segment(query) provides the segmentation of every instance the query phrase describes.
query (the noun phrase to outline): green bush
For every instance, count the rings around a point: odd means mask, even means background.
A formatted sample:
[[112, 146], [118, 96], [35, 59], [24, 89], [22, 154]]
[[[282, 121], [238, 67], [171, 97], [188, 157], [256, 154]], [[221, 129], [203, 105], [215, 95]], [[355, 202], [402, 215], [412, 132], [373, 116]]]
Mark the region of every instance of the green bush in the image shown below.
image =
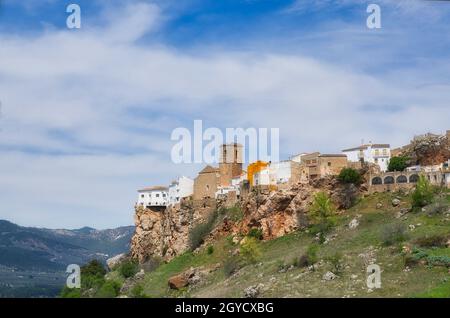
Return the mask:
[[134, 276], [138, 271], [138, 263], [134, 260], [126, 260], [128, 261], [124, 261], [119, 267], [119, 272], [124, 278], [128, 278]]
[[226, 277], [228, 277], [235, 273], [240, 267], [240, 262], [238, 257], [228, 257], [224, 262], [223, 266], [223, 270]]
[[415, 189], [413, 193], [412, 194], [412, 203], [413, 207], [423, 207], [427, 205], [432, 203], [434, 192], [433, 188], [428, 180], [425, 176], [421, 175], [418, 181]]
[[357, 185], [361, 183], [362, 183], [362, 177], [360, 173], [356, 170], [352, 168], [343, 168], [340, 172], [338, 176], [338, 180], [342, 183], [347, 184], [353, 184]]
[[387, 246], [395, 244], [403, 241], [406, 240], [407, 236], [406, 226], [404, 224], [400, 223], [393, 223], [385, 226], [382, 230], [381, 236], [381, 240], [383, 244]]
[[395, 171], [403, 171], [407, 168], [408, 164], [407, 163], [409, 159], [408, 157], [403, 156], [400, 156], [396, 157], [392, 157], [389, 161], [388, 167], [388, 171], [392, 172]]
[[111, 280], [109, 280], [104, 283], [96, 293], [96, 297], [101, 298], [114, 298], [118, 296], [121, 287], [119, 283], [115, 281]]
[[340, 252], [337, 252], [327, 258], [327, 260], [331, 263], [332, 267], [332, 271], [336, 274], [340, 273], [341, 272], [343, 268], [343, 264], [342, 255]]
[[258, 259], [260, 257], [261, 253], [258, 243], [258, 242], [255, 238], [251, 237], [246, 237], [241, 244], [240, 249], [240, 255], [242, 255], [247, 262], [251, 263], [255, 263]]
[[318, 192], [314, 197], [312, 205], [310, 209], [310, 215], [313, 220], [316, 224], [326, 223], [330, 218], [335, 210], [330, 198], [325, 192]]
[[208, 255], [212, 255], [214, 252], [214, 247], [211, 245], [209, 245], [207, 249], [207, 253]]
[[432, 236], [427, 236], [421, 237], [415, 240], [414, 243], [421, 247], [445, 247], [448, 239], [448, 235], [430, 235]]
[[263, 234], [262, 229], [254, 228], [253, 228], [248, 232], [247, 236], [250, 237], [252, 237], [258, 240], [262, 240], [263, 236]]
[[147, 297], [144, 292], [144, 288], [142, 284], [135, 284], [137, 285], [133, 286], [130, 292], [131, 297], [136, 298], [145, 298]]
[[310, 266], [317, 262], [318, 258], [317, 255], [319, 247], [317, 244], [314, 244], [309, 246], [306, 252], [297, 259], [296, 260], [296, 264], [295, 262], [294, 266], [299, 267], [305, 267]]
[[203, 223], [198, 224], [192, 228], [190, 232], [189, 233], [189, 242], [190, 248], [191, 250], [195, 250], [197, 248], [204, 242], [204, 238], [213, 230], [215, 224], [219, 213], [215, 211], [208, 216], [207, 220]]

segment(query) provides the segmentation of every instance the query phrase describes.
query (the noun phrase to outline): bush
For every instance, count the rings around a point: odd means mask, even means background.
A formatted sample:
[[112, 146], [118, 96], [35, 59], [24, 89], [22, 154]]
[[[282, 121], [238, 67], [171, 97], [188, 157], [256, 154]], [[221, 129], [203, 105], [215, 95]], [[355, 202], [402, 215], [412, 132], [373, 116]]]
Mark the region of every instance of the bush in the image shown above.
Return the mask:
[[387, 246], [404, 241], [407, 238], [406, 227], [404, 224], [400, 223], [392, 223], [394, 224], [389, 224], [385, 226], [382, 230], [381, 239], [384, 245], [388, 245]]
[[204, 242], [204, 238], [211, 232], [213, 228], [218, 216], [218, 213], [219, 212], [215, 211], [210, 214], [205, 222], [197, 225], [192, 228], [189, 234], [189, 242], [190, 248], [191, 250], [195, 250], [197, 248]]
[[248, 232], [247, 236], [250, 237], [252, 237], [258, 240], [262, 240], [263, 236], [263, 234], [262, 229], [254, 228], [253, 228]]
[[119, 283], [115, 281], [109, 280], [104, 283], [100, 288], [96, 294], [96, 297], [101, 298], [114, 298], [118, 296], [121, 287]]
[[119, 265], [121, 266], [119, 268], [119, 272], [124, 278], [128, 278], [134, 276], [138, 271], [138, 265], [136, 261], [134, 260], [128, 260]]
[[258, 242], [255, 238], [251, 237], [246, 237], [241, 244], [240, 249], [240, 253], [244, 258], [244, 259], [250, 263], [255, 263], [260, 256], [261, 254], [258, 244]]
[[427, 207], [427, 213], [430, 215], [436, 215], [445, 213], [449, 208], [449, 205], [447, 201], [441, 199], [436, 202], [432, 204]]
[[104, 282], [104, 275], [106, 274], [106, 270], [101, 262], [97, 260], [93, 260], [80, 268], [81, 278], [81, 286], [83, 290], [94, 288], [99, 288]]
[[362, 177], [360, 173], [356, 170], [352, 168], [343, 168], [340, 172], [338, 176], [338, 180], [342, 183], [349, 184], [353, 184], [357, 185], [361, 183], [362, 181]]
[[342, 254], [338, 252], [336, 252], [331, 256], [326, 259], [331, 263], [332, 267], [332, 271], [336, 274], [340, 273], [342, 271], [343, 267], [342, 258]]
[[389, 161], [388, 167], [388, 171], [392, 172], [395, 171], [404, 171], [407, 167], [408, 166], [407, 163], [409, 159], [408, 157], [403, 156], [400, 156], [396, 157], [392, 157]]
[[326, 223], [332, 215], [334, 211], [334, 207], [328, 195], [324, 192], [318, 192], [314, 197], [313, 203], [310, 209], [310, 213], [311, 217], [317, 224]]
[[208, 255], [212, 255], [214, 252], [214, 247], [211, 245], [209, 245], [207, 249], [207, 253]]
[[238, 258], [236, 257], [229, 257], [224, 261], [223, 268], [225, 276], [228, 277], [235, 273], [239, 268], [240, 267], [240, 263]]
[[412, 195], [413, 207], [423, 207], [431, 203], [433, 199], [433, 195], [434, 193], [433, 188], [430, 183], [425, 176], [421, 175], [418, 181], [415, 189]]
[[317, 254], [319, 247], [319, 246], [315, 244], [310, 246], [309, 246], [306, 252], [306, 253], [299, 257], [297, 261], [295, 266], [301, 267], [305, 267], [310, 266], [317, 262]]
[[133, 286], [130, 292], [131, 297], [136, 298], [145, 298], [147, 297], [144, 292], [144, 288], [143, 285], [139, 284], [135, 284], [137, 285]]
[[445, 235], [434, 235], [430, 236], [427, 236], [419, 238], [414, 241], [414, 243], [421, 247], [445, 247], [448, 239], [449, 238]]

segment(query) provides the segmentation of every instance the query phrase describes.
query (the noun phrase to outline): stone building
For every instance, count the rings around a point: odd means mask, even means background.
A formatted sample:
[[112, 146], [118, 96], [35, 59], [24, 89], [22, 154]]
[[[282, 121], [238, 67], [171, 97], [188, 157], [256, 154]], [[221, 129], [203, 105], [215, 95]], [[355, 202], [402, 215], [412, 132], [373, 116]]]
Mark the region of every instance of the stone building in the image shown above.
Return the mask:
[[209, 165], [207, 165], [204, 169], [200, 171], [198, 175], [194, 181], [194, 187], [193, 200], [201, 200], [207, 198], [214, 198], [219, 185], [220, 179], [220, 173], [218, 168], [215, 168]]
[[221, 151], [219, 164], [220, 182], [220, 186], [224, 187], [228, 187], [232, 185], [232, 179], [238, 177], [242, 176], [242, 145], [235, 143], [225, 144], [221, 146]]
[[348, 166], [347, 156], [343, 154], [320, 154], [320, 152], [313, 152], [315, 153], [306, 154], [301, 156], [301, 160], [299, 176], [300, 181], [304, 181], [318, 178], [330, 175], [338, 175], [342, 169]]

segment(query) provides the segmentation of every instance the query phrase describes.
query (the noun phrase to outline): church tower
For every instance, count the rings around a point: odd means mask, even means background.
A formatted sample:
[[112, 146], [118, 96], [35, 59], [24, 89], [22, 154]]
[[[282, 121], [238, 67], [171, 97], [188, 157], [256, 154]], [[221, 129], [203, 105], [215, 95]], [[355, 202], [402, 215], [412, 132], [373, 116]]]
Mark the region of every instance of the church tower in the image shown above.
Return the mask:
[[229, 144], [223, 144], [221, 147], [221, 151], [219, 164], [220, 180], [220, 186], [230, 186], [232, 178], [241, 176], [242, 172], [242, 145], [235, 143], [231, 143]]

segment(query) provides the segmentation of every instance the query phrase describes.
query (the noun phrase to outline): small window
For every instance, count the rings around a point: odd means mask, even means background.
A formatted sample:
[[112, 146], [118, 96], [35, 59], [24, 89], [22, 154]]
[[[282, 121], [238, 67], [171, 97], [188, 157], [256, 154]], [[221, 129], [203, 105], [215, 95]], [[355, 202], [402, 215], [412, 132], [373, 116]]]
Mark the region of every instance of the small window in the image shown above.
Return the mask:
[[141, 198], [144, 198], [144, 194], [141, 194]]
[[156, 197], [159, 198], [159, 193], [158, 194], [157, 192]]
[[331, 162], [328, 162], [328, 166], [330, 167], [331, 166]]

